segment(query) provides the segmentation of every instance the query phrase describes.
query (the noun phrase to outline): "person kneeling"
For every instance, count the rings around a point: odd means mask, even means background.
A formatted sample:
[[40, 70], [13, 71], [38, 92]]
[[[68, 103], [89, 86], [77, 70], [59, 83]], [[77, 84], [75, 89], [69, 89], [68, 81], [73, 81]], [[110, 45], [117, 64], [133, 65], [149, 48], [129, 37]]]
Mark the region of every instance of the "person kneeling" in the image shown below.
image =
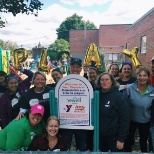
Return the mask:
[[19, 151], [27, 150], [31, 142], [31, 141], [36, 134], [39, 134], [45, 131], [45, 126], [43, 120], [42, 122], [42, 118], [44, 114], [44, 108], [42, 105], [36, 104], [33, 106], [32, 106], [28, 115], [24, 117], [19, 120], [14, 120], [7, 125], [4, 129], [0, 130], [0, 150], [3, 151], [11, 150], [12, 151]]
[[68, 150], [67, 146], [67, 142], [65, 138], [59, 133], [58, 134], [60, 122], [58, 118], [55, 116], [50, 116], [47, 121], [46, 130], [47, 131], [41, 134], [36, 135], [33, 140], [31, 144], [28, 149], [28, 151], [35, 151], [39, 150], [42, 151], [46, 151], [48, 150], [57, 152], [60, 151], [66, 151]]

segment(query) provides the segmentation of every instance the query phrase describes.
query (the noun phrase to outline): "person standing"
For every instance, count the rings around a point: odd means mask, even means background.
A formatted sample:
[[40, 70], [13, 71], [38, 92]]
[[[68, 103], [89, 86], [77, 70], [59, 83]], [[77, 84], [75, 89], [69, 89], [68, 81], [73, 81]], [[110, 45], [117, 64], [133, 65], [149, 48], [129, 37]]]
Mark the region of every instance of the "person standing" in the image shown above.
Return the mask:
[[[8, 89], [6, 85], [5, 79], [7, 75], [7, 73], [5, 73], [5, 72], [0, 70], [0, 99], [1, 97]], [[2, 126], [1, 122], [1, 118], [0, 120], [0, 130]]]
[[151, 85], [154, 87], [154, 55], [151, 60], [151, 67], [150, 80]]
[[154, 152], [154, 99], [152, 100], [151, 111], [151, 120], [150, 127], [149, 140], [148, 139], [149, 143], [149, 152]]
[[111, 151], [112, 152], [123, 152], [124, 148], [124, 143], [128, 134], [129, 127], [130, 121], [130, 108], [128, 100], [118, 89], [119, 88], [119, 84], [118, 83], [110, 73], [105, 72], [100, 75], [98, 79], [97, 86], [100, 93], [100, 97], [99, 118], [99, 145], [100, 151], [105, 152]]
[[[88, 81], [90, 82], [93, 88], [93, 91], [97, 90], [96, 89], [98, 75], [98, 71], [97, 67], [93, 66], [90, 66], [87, 70]], [[94, 134], [94, 130], [87, 130], [87, 140], [86, 138], [87, 141], [86, 146], [86, 150], [88, 150], [93, 151], [94, 143], [94, 139], [93, 141], [94, 137], [93, 138]]]
[[31, 80], [33, 76], [33, 72], [32, 72], [29, 70], [24, 69], [23, 73], [28, 76], [27, 78], [21, 81], [19, 79], [16, 75], [12, 74], [8, 75], [5, 80], [6, 84], [7, 84], [8, 90], [4, 93], [0, 99], [0, 116], [2, 127], [2, 128], [6, 127], [6, 125], [14, 119], [18, 114], [20, 110], [20, 105], [19, 101], [22, 95], [28, 90], [29, 90], [31, 84]]
[[98, 76], [98, 71], [97, 67], [89, 67], [87, 71], [88, 80], [91, 84], [93, 88], [94, 91], [96, 88], [96, 86], [97, 82], [96, 84]]
[[5, 73], [5, 72], [0, 70], [0, 97], [8, 90], [7, 85], [5, 81], [5, 79], [7, 75], [7, 73]]
[[49, 84], [46, 85], [53, 88], [57, 87], [56, 86], [56, 85], [61, 78], [63, 78], [63, 75], [60, 69], [61, 68], [56, 68], [52, 70], [51, 75], [55, 83]]
[[114, 63], [112, 63], [109, 67], [108, 72], [112, 75], [113, 75], [114, 78], [117, 78], [119, 75], [119, 68], [118, 64]]
[[[83, 151], [87, 150], [86, 149], [86, 130], [76, 129], [61, 129], [62, 132], [65, 136], [67, 140], [68, 144], [68, 149], [71, 149], [71, 144], [73, 136], [74, 134], [76, 145], [76, 150]], [[82, 60], [78, 58], [71, 58], [69, 68], [70, 74], [75, 74], [80, 75], [80, 73], [82, 69]]]
[[16, 120], [20, 119], [33, 105], [37, 104], [41, 104], [45, 108], [45, 112], [43, 118], [44, 122], [46, 122], [46, 121], [50, 115], [50, 110], [49, 95], [49, 91], [52, 90], [53, 90], [53, 88], [46, 86], [46, 75], [41, 71], [36, 71], [33, 76], [32, 80], [32, 84], [35, 86], [33, 87], [27, 91], [26, 92], [21, 98], [19, 103], [21, 104], [20, 107], [20, 112], [18, 116], [17, 115]]
[[[149, 143], [149, 151], [153, 151], [154, 147], [153, 149], [154, 145], [154, 134], [153, 136], [154, 132], [153, 134], [154, 130], [153, 132], [154, 120], [154, 101], [152, 102], [151, 111], [151, 119], [150, 132], [148, 141]], [[151, 60], [151, 66], [150, 79], [150, 83], [154, 88], [154, 55]]]
[[117, 80], [120, 85], [120, 89], [119, 87], [120, 93], [121, 91], [124, 95], [126, 91], [126, 87], [130, 84], [134, 83], [136, 81], [136, 77], [133, 77], [132, 74], [133, 68], [132, 67], [132, 63], [130, 62], [124, 62], [123, 61], [122, 66], [120, 70], [120, 73], [122, 73], [122, 77], [121, 78]]
[[139, 136], [140, 150], [143, 152], [147, 152], [147, 142], [149, 134], [150, 125], [151, 115], [151, 107], [152, 101], [154, 98], [154, 88], [150, 85], [149, 80], [150, 75], [150, 71], [148, 68], [144, 67], [140, 67], [136, 70], [137, 80], [137, 81], [129, 86], [128, 86], [126, 90], [126, 94], [129, 99], [131, 108], [131, 119], [128, 137], [125, 143], [125, 152], [130, 152], [132, 151], [131, 147], [133, 142], [134, 142], [134, 135], [138, 127], [139, 132]]

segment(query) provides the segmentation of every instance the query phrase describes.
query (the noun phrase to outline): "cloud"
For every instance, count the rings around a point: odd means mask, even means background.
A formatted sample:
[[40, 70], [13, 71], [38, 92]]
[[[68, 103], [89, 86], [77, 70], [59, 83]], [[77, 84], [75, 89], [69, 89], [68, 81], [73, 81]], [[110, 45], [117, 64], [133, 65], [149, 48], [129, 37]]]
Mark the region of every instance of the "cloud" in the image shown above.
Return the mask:
[[95, 23], [96, 26], [99, 27], [99, 25], [108, 24], [132, 24], [140, 18], [151, 9], [152, 9], [152, 6], [154, 6], [154, 1], [152, 0], [143, 0], [139, 2], [138, 1], [130, 0], [113, 0], [109, 7], [106, 11], [102, 12], [98, 12], [97, 9], [97, 8], [91, 13], [84, 11], [78, 11], [78, 14], [83, 16], [85, 20], [89, 19], [91, 22]]
[[[7, 21], [6, 27], [0, 29], [0, 38], [4, 41], [11, 41], [16, 42], [19, 46], [23, 45], [25, 48], [29, 49], [35, 46], [40, 42], [44, 47], [48, 47], [48, 45], [53, 43], [57, 39], [56, 30], [60, 25], [66, 18], [71, 16], [75, 13], [78, 15], [83, 17], [83, 20], [88, 20], [92, 22], [99, 28], [100, 25], [107, 24], [131, 24], [138, 20], [142, 16], [154, 6], [154, 0], [144, 0], [140, 1], [130, 0], [89, 0], [87, 4], [87, 0], [64, 0], [60, 2], [66, 5], [55, 4], [55, 3], [40, 11], [37, 18], [33, 15], [18, 14], [15, 18], [11, 13], [3, 14], [3, 19]], [[107, 2], [111, 2], [105, 10], [100, 10], [96, 7], [104, 6]], [[73, 7], [74, 4], [79, 6], [77, 7]], [[92, 10], [88, 11], [88, 9], [89, 8]], [[69, 2], [69, 8], [67, 6]]]
[[77, 4], [81, 7], [87, 7], [95, 5], [101, 5], [111, 1], [112, 0], [87, 0], [89, 1], [83, 0], [61, 0], [62, 3], [69, 5]]

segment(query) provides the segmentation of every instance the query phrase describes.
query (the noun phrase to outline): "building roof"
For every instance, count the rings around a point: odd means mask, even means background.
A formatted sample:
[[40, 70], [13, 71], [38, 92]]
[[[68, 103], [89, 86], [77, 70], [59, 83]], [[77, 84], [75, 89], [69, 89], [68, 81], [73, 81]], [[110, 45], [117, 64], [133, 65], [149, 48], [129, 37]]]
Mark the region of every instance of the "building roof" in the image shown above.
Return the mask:
[[140, 18], [133, 24], [129, 27], [127, 31], [128, 31], [137, 24], [150, 14], [154, 11], [154, 7], [150, 10]]

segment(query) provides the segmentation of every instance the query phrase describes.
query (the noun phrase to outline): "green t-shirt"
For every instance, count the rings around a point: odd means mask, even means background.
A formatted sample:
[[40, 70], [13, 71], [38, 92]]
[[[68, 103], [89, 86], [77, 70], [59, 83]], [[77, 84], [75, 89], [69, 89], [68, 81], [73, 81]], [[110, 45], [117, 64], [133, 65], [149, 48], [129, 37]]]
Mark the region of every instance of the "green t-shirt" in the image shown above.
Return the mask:
[[149, 92], [147, 88], [142, 92], [140, 92], [141, 97], [142, 96]]
[[36, 128], [32, 128], [29, 121], [26, 117], [25, 117], [18, 120], [14, 120], [10, 123], [2, 130], [0, 132], [0, 150], [5, 151], [9, 150], [14, 151], [22, 150], [26, 150], [30, 144], [33, 138], [36, 134], [39, 134], [45, 131], [45, 126], [43, 122], [39, 123], [37, 127]]

